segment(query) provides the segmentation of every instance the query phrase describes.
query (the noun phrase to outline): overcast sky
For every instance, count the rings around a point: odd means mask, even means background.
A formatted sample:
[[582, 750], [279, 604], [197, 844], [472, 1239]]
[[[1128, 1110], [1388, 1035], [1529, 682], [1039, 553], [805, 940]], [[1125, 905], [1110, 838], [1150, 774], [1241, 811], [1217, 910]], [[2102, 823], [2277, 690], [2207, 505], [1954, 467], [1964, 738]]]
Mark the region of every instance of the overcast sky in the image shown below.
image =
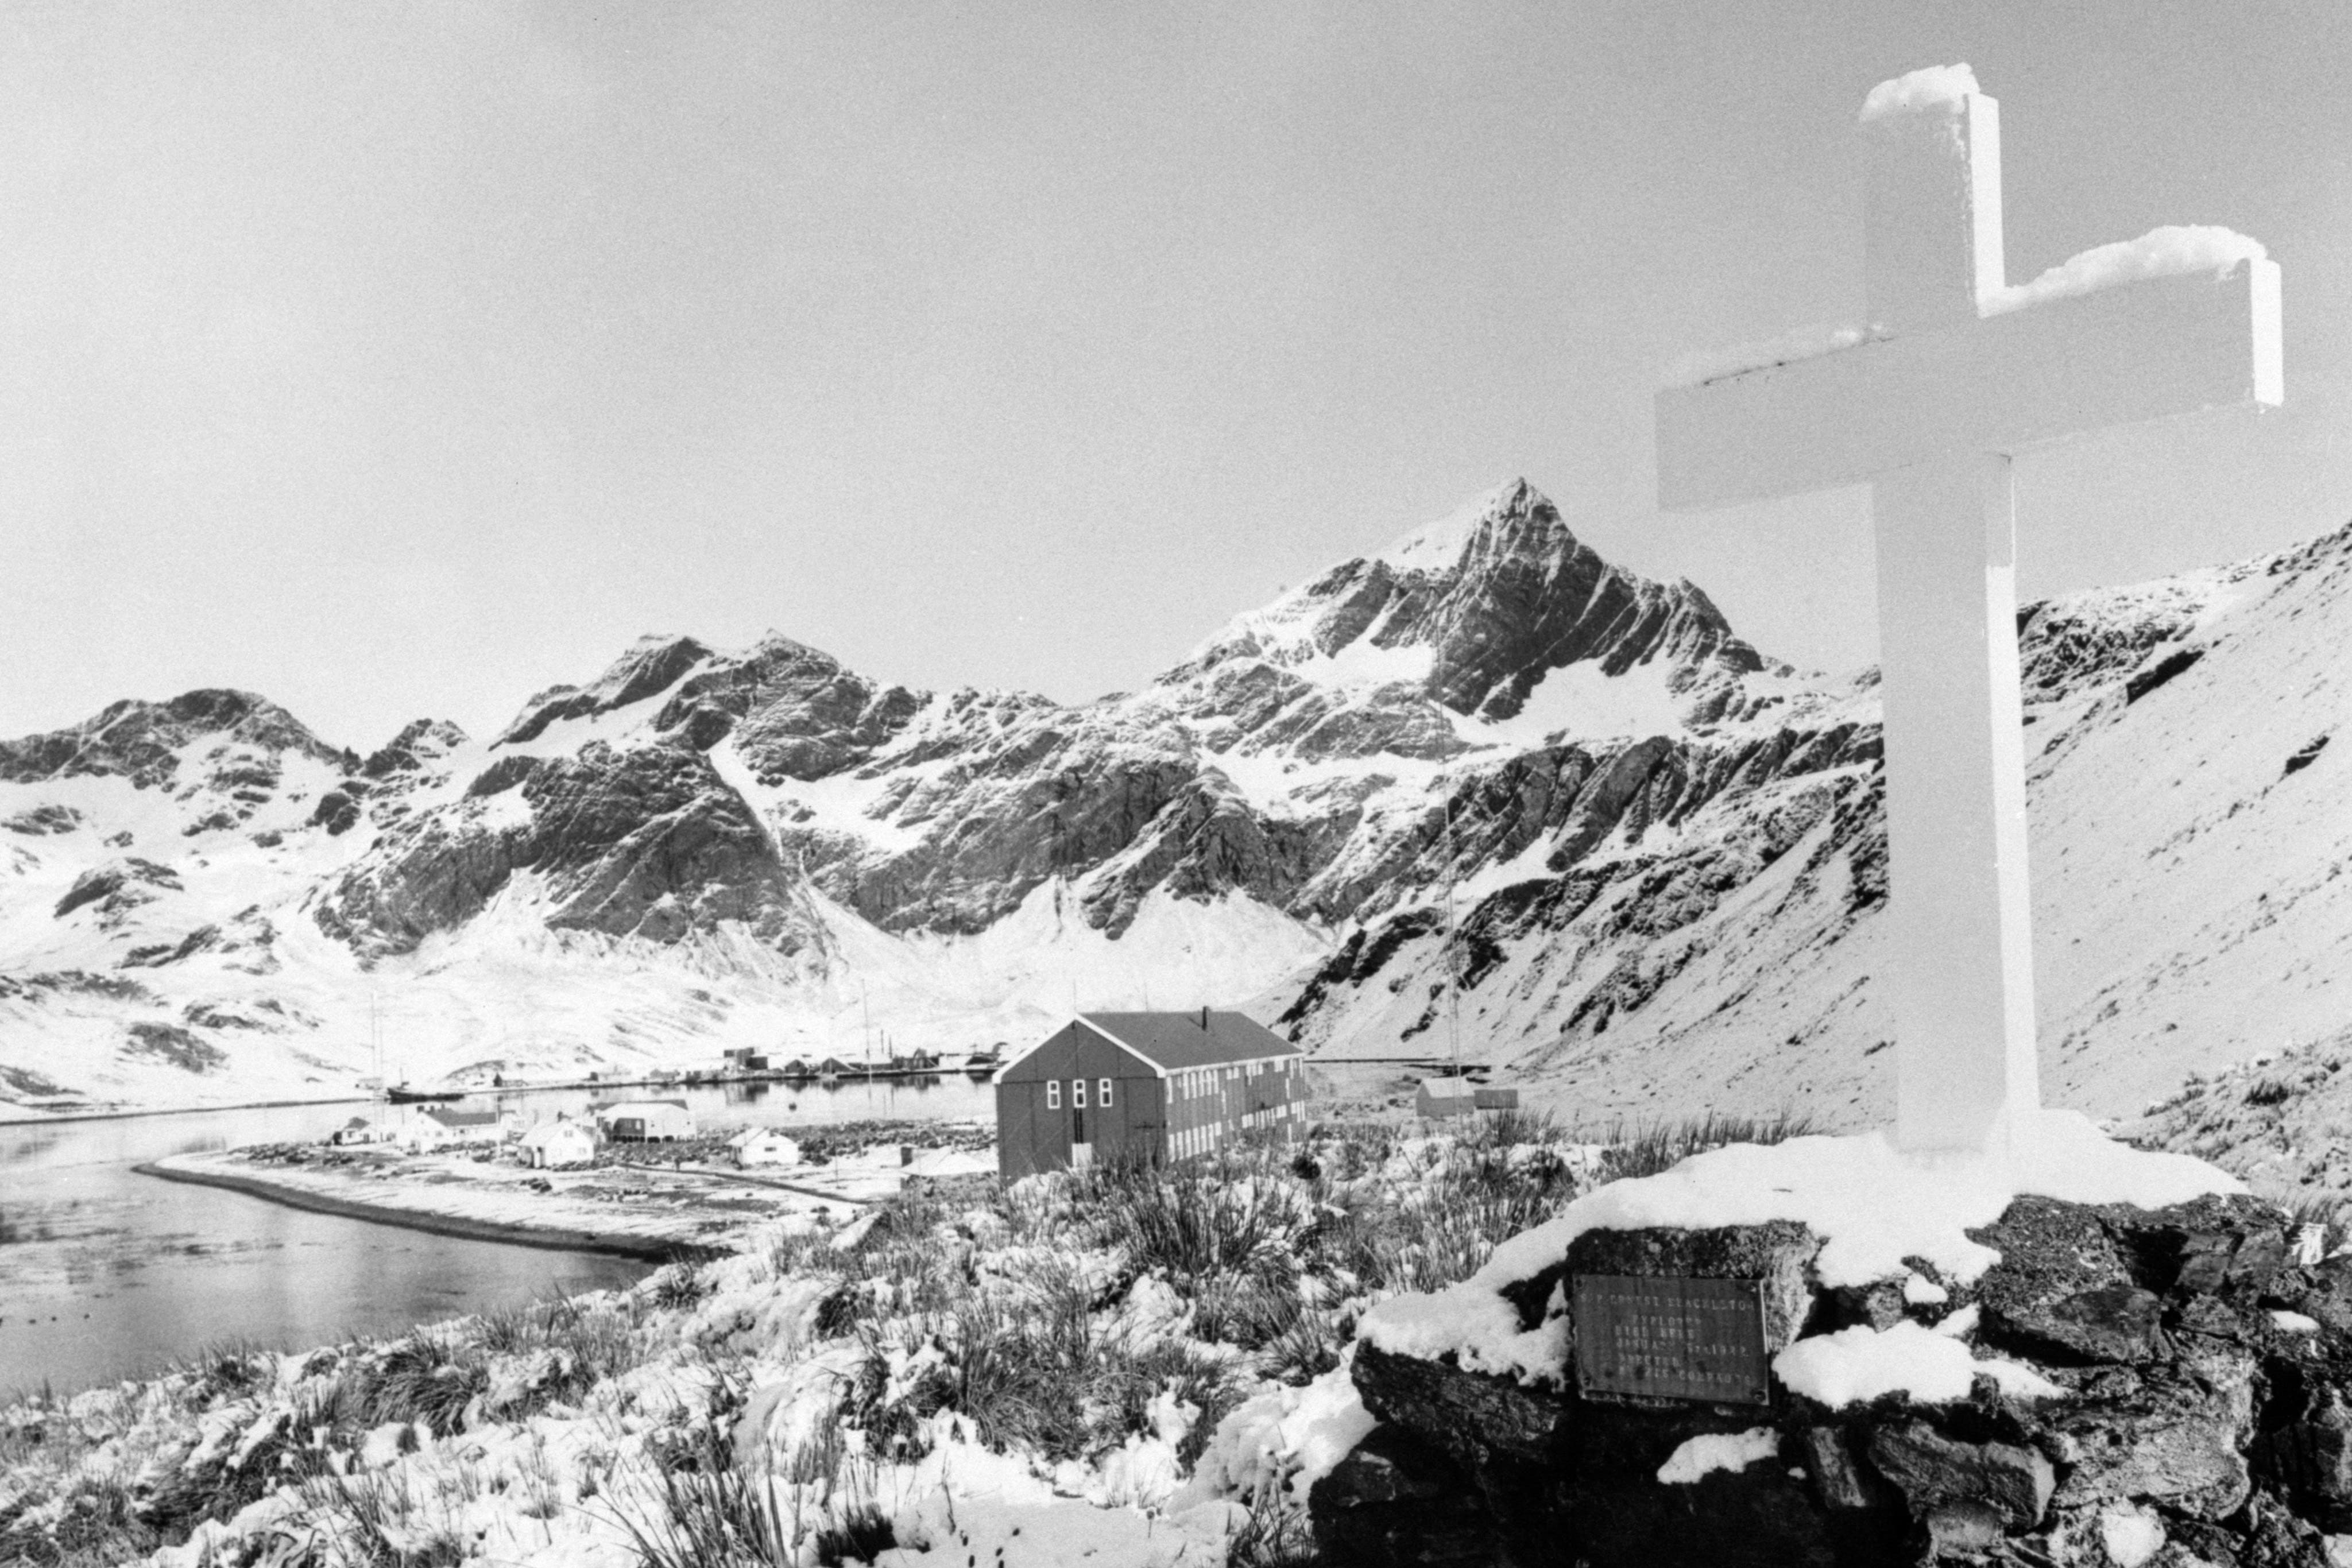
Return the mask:
[[1759, 4], [906, 5], [34, 5], [0, 8], [0, 736], [70, 724], [114, 698], [234, 685], [279, 700], [334, 742], [367, 748], [423, 714], [494, 727], [542, 685], [588, 679], [640, 632], [685, 632], [727, 645], [774, 628], [897, 682], [1017, 685], [1076, 699], [1139, 684], [1242, 608], [1522, 474], [1612, 559], [1701, 582], [1759, 646], [1802, 664], [1845, 670], [1874, 657], [1865, 497], [1858, 490], [1693, 518], [1654, 514], [1650, 396], [1678, 355], [1860, 310], [1853, 115], [1872, 83], [1911, 68], [1966, 59], [2002, 106], [2011, 278], [2162, 223], [2222, 223], [2263, 238], [2285, 267], [2289, 411], [2100, 437], [2021, 465], [2025, 590], [2132, 580], [2268, 548], [2352, 519], [2352, 6], [2307, 4]]

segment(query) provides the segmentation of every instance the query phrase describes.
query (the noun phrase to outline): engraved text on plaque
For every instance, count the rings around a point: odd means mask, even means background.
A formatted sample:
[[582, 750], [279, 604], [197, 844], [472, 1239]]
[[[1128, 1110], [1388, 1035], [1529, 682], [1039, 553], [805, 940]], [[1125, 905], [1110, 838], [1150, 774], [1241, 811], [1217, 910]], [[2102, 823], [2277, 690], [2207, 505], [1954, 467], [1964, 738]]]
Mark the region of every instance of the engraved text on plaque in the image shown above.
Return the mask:
[[1662, 1276], [1578, 1275], [1574, 1280], [1573, 1306], [1579, 1385], [1588, 1393], [1616, 1393], [1724, 1404], [1769, 1404], [1769, 1360], [1764, 1344], [1760, 1283], [1757, 1281]]

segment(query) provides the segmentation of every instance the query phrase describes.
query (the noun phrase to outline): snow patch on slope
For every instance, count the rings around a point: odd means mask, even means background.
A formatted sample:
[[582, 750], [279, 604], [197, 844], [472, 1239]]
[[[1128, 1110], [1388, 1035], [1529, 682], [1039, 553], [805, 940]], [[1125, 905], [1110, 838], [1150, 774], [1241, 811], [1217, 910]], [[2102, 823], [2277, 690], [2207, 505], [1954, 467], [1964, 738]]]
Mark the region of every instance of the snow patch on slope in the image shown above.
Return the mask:
[[1474, 719], [1456, 716], [1456, 731], [1475, 744], [1530, 747], [1563, 733], [1582, 740], [1685, 734], [1679, 702], [1670, 686], [1672, 672], [1663, 660], [1638, 664], [1618, 675], [1607, 674], [1596, 662], [1588, 660], [1551, 669], [1528, 695], [1519, 713], [1507, 719]]
[[1359, 689], [1402, 684], [1418, 686], [1429, 677], [1434, 668], [1435, 650], [1425, 644], [1407, 644], [1391, 647], [1376, 646], [1370, 635], [1360, 636], [1337, 651], [1286, 666], [1291, 673], [1321, 685]]
[[1516, 487], [1507, 484], [1484, 494], [1443, 518], [1410, 529], [1371, 558], [1404, 571], [1445, 571], [1458, 566], [1478, 535], [1480, 528]]

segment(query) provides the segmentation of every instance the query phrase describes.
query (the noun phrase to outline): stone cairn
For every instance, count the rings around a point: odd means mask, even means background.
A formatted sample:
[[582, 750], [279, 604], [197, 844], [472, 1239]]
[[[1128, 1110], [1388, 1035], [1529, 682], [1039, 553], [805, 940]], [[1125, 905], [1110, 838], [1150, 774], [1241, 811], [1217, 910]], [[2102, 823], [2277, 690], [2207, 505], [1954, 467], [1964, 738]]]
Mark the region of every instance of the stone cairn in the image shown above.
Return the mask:
[[[1794, 1221], [1705, 1230], [1588, 1230], [1555, 1265], [1506, 1292], [1528, 1329], [1538, 1325], [1577, 1274], [1758, 1281], [1767, 1353], [1856, 1325], [1935, 1324], [1973, 1306], [1978, 1346], [2029, 1366], [2063, 1392], [2028, 1399], [1979, 1375], [1964, 1400], [1926, 1405], [1900, 1392], [1834, 1410], [1792, 1392], [1772, 1375], [1769, 1406], [1729, 1406], [1581, 1391], [1572, 1354], [1562, 1388], [1539, 1387], [1359, 1343], [1352, 1376], [1380, 1427], [1310, 1492], [1311, 1519], [1325, 1561], [1360, 1568], [1391, 1564], [1549, 1564], [1653, 1568], [1984, 1563], [2031, 1568], [2326, 1568], [2330, 1534], [2352, 1531], [2352, 1253], [2300, 1263], [2292, 1223], [2278, 1208], [2249, 1197], [2211, 1197], [2162, 1209], [2085, 1206], [2024, 1197], [1973, 1237], [2001, 1254], [1983, 1276], [1927, 1304], [1895, 1282], [1823, 1290], [1812, 1267], [1822, 1239]], [[1761, 1427], [1778, 1448], [1769, 1458], [1673, 1485], [1657, 1473], [1687, 1438]]]

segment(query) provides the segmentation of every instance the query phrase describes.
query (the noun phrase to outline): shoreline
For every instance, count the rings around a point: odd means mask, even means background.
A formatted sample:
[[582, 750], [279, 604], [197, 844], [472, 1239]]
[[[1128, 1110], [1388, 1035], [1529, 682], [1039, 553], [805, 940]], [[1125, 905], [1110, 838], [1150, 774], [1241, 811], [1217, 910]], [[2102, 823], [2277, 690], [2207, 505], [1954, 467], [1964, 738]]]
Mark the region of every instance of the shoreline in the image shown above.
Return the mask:
[[215, 1187], [291, 1207], [370, 1223], [462, 1239], [531, 1247], [542, 1249], [595, 1253], [657, 1264], [671, 1261], [699, 1246], [708, 1252], [733, 1252], [731, 1248], [550, 1227], [530, 1226], [373, 1205], [236, 1174], [173, 1166], [163, 1161], [134, 1165], [133, 1173], [167, 1181]]
[[0, 1127], [47, 1125], [158, 1116], [195, 1115], [236, 1111], [376, 1103], [377, 1097], [365, 1095], [341, 1095], [317, 1099], [289, 1099], [170, 1107], [0, 1116]]
[[[904, 1070], [880, 1069], [827, 1080], [813, 1076], [790, 1078], [772, 1073], [713, 1078], [693, 1084], [646, 1078], [469, 1087], [455, 1092], [457, 1099], [486, 1099], [538, 1093], [593, 1092], [619, 1089], [659, 1089], [668, 1091], [755, 1084], [793, 1090], [834, 1089], [862, 1082], [896, 1082], [917, 1079], [971, 1078], [975, 1084], [986, 1084], [988, 1075], [973, 1076], [962, 1069]], [[46, 1125], [145, 1117], [194, 1115], [247, 1110], [387, 1103], [385, 1095], [379, 1093], [110, 1110], [0, 1114], [0, 1127]], [[13, 1101], [7, 1107], [12, 1113], [23, 1109]]]

